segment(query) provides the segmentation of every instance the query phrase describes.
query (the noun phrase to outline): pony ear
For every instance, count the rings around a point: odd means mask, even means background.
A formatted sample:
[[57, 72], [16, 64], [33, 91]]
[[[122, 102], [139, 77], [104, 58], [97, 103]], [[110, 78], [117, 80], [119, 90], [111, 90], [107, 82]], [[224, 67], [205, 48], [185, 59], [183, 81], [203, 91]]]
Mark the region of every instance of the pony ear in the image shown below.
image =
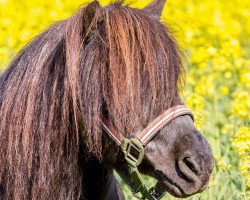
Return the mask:
[[163, 10], [164, 5], [166, 1], [167, 0], [155, 0], [152, 2], [144, 8], [142, 10], [146, 12], [150, 15], [154, 17], [155, 19], [159, 21]]

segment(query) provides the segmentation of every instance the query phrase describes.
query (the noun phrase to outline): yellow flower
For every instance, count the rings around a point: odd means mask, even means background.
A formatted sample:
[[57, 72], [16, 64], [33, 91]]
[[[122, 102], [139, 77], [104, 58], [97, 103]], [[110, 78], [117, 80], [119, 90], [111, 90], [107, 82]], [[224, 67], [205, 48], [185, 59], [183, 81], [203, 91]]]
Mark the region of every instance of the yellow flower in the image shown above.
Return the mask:
[[243, 127], [239, 129], [239, 130], [236, 134], [232, 143], [232, 144], [234, 148], [238, 153], [240, 157], [240, 168], [242, 175], [245, 179], [247, 185], [249, 186], [250, 174], [250, 128], [244, 127]]
[[221, 86], [219, 89], [222, 94], [226, 96], [227, 95], [229, 94], [229, 88], [226, 86]]

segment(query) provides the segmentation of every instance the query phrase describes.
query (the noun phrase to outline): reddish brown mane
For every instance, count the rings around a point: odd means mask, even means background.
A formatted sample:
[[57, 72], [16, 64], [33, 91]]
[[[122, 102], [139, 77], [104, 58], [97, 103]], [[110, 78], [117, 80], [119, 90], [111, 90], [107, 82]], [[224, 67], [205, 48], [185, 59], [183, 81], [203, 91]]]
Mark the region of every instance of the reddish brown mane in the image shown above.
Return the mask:
[[6, 199], [78, 199], [83, 196], [82, 185], [83, 176], [79, 164], [79, 149], [80, 139], [78, 131], [78, 124], [82, 119], [85, 129], [84, 136], [88, 151], [101, 158], [103, 148], [99, 116], [105, 106], [111, 120], [119, 130], [125, 133], [132, 133], [141, 128], [167, 108], [177, 103], [178, 99], [177, 88], [177, 81], [182, 71], [179, 51], [168, 29], [162, 24], [138, 10], [116, 4], [101, 8], [97, 6], [91, 10], [87, 7], [82, 8], [73, 16], [66, 21], [58, 22], [36, 38], [18, 54], [7, 70], [2, 76], [0, 82], [0, 184]]

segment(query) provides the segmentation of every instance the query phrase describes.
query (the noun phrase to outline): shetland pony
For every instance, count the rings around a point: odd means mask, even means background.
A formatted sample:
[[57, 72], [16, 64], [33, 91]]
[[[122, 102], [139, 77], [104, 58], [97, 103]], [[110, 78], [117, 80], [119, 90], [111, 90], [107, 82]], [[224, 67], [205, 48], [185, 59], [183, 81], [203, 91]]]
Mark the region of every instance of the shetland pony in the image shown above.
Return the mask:
[[[0, 199], [124, 199], [121, 189], [113, 174], [113, 170], [125, 167], [124, 161], [121, 157], [121, 151], [103, 130], [101, 124], [100, 114], [105, 114], [116, 128], [127, 137], [131, 138], [165, 110], [176, 105], [183, 104], [178, 94], [177, 83], [182, 80], [183, 71], [179, 49], [169, 29], [159, 19], [164, 4], [163, 0], [157, 0], [141, 10], [136, 9], [116, 3], [103, 7], [95, 1], [78, 10], [74, 15], [67, 19], [56, 23], [35, 38], [18, 53], [5, 72], [0, 77]], [[164, 127], [145, 148], [145, 157], [139, 168], [141, 172], [162, 181], [166, 190], [177, 197], [185, 197], [204, 190], [207, 186], [208, 180], [213, 168], [213, 159], [209, 145], [196, 129], [191, 118], [187, 116], [180, 116]]]

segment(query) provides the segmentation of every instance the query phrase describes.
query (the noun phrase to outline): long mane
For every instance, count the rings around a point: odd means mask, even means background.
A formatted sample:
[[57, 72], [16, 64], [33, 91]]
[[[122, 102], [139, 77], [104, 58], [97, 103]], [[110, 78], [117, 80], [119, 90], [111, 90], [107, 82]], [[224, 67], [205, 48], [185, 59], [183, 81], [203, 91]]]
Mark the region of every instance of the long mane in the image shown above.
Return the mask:
[[[128, 136], [143, 128], [151, 120], [178, 101], [177, 83], [182, 71], [181, 61], [178, 48], [169, 31], [165, 26], [141, 11], [117, 4], [101, 7], [91, 3], [77, 12], [67, 20], [56, 23], [24, 47], [12, 62], [1, 78], [0, 85], [0, 191], [6, 199], [78, 199], [83, 196], [82, 182], [84, 179], [79, 162], [79, 151], [81, 141], [90, 153], [101, 159], [103, 150], [102, 139], [103, 135], [100, 125], [100, 115], [104, 110], [108, 113], [109, 119], [119, 130]], [[84, 127], [84, 132], [79, 133], [79, 125], [80, 121]]]

